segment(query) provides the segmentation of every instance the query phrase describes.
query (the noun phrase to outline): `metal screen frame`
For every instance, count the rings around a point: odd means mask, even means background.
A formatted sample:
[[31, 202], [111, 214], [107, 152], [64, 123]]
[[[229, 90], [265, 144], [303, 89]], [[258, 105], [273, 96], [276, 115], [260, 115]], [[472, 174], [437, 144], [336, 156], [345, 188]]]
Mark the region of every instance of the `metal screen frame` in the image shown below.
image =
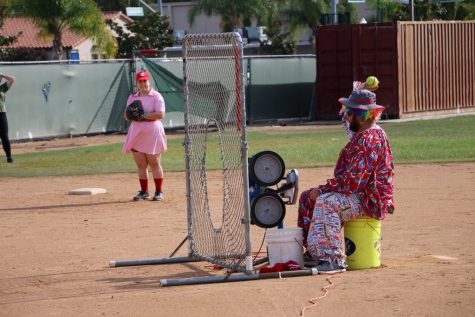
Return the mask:
[[[186, 35], [183, 41], [183, 58], [185, 117], [185, 150], [189, 257], [207, 261], [235, 271], [251, 273], [253, 268], [250, 232], [250, 214], [248, 170], [245, 104], [245, 88], [243, 62], [243, 46], [241, 36], [237, 33], [217, 33], [215, 34], [194, 34]], [[202, 144], [196, 145], [195, 138], [196, 134], [201, 133], [205, 143], [212, 128], [217, 129], [219, 136], [219, 144], [223, 163], [226, 155], [224, 142], [221, 137], [224, 134], [240, 135], [240, 180], [235, 173], [230, 176], [224, 175], [224, 188], [230, 180], [225, 177], [236, 177], [231, 181], [242, 184], [241, 193], [233, 193], [235, 197], [241, 195], [237, 204], [232, 204], [234, 216], [239, 215], [241, 228], [235, 232], [228, 231], [226, 235], [221, 231], [226, 225], [226, 218], [230, 212], [223, 207], [223, 226], [216, 229], [209, 219], [198, 219], [198, 214], [202, 215], [209, 211], [207, 184], [206, 156], [207, 146], [197, 159], [203, 163], [198, 171], [193, 164], [196, 154], [193, 147], [203, 146]], [[234, 63], [234, 74], [213, 73], [213, 69], [209, 69], [203, 82], [199, 83], [193, 82], [192, 78], [200, 77], [191, 65], [206, 63], [218, 63], [224, 61]], [[198, 108], [207, 102], [206, 98], [195, 107], [195, 101], [201, 97], [193, 92], [213, 89], [213, 85], [220, 90], [220, 101], [214, 105], [214, 110], [209, 113], [201, 112]], [[226, 92], [227, 87], [216, 87], [216, 83], [221, 84], [223, 75], [234, 79], [234, 86]], [[233, 242], [231, 246], [225, 245], [227, 241], [222, 239], [222, 235], [228, 236], [232, 234]], [[229, 196], [224, 196], [227, 190], [223, 189], [224, 206]], [[222, 98], [225, 92], [231, 94], [232, 98]], [[197, 172], [201, 178], [196, 179]], [[227, 172], [223, 166], [223, 174]]]

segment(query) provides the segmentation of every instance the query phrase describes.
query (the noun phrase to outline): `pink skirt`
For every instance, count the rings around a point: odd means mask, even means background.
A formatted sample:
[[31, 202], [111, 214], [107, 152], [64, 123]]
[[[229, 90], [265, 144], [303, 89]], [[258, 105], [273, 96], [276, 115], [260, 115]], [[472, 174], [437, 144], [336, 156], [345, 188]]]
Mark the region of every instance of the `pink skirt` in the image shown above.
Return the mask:
[[128, 130], [127, 136], [122, 151], [125, 153], [130, 153], [133, 149], [136, 151], [148, 154], [159, 154], [167, 151], [167, 140], [162, 122], [159, 119], [154, 121], [133, 121]]

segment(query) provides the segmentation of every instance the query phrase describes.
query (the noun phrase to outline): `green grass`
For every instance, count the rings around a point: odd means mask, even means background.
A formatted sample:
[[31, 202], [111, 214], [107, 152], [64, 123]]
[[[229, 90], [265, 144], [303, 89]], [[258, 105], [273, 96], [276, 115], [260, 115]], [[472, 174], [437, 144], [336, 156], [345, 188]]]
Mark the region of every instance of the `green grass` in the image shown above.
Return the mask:
[[[398, 122], [383, 122], [382, 126], [386, 130], [393, 148], [396, 164], [412, 163], [449, 162], [462, 162], [475, 161], [475, 116], [462, 116], [452, 118]], [[0, 177], [21, 177], [75, 175], [89, 175], [128, 172], [135, 172], [135, 165], [131, 156], [121, 153], [122, 143], [62, 150], [53, 150], [45, 152], [29, 153], [15, 155], [15, 164], [8, 164], [1, 162]], [[347, 142], [346, 136], [339, 124], [328, 126], [305, 126], [288, 129], [270, 129], [266, 132], [248, 131], [249, 157], [262, 150], [271, 150], [280, 154], [289, 168], [296, 168], [326, 166], [333, 166], [341, 149]], [[169, 141], [169, 151], [162, 156], [165, 171], [184, 171], [185, 166], [183, 138], [174, 138]], [[207, 169], [220, 169], [219, 143], [217, 137], [211, 137], [208, 146]]]
[[396, 162], [399, 163], [417, 163], [440, 162], [456, 162], [475, 161], [475, 116], [465, 116], [434, 120], [423, 120], [384, 125], [391, 141]]

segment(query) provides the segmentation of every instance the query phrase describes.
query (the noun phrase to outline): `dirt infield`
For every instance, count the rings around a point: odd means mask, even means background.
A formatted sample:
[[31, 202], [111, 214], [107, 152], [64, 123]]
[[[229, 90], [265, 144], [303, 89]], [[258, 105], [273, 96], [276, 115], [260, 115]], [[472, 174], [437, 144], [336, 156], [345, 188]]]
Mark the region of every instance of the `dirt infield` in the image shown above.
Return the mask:
[[[117, 268], [108, 268], [109, 260], [168, 257], [186, 235], [186, 207], [184, 173], [166, 173], [165, 202], [132, 202], [131, 198], [138, 188], [135, 174], [77, 177], [51, 177], [27, 179], [0, 178], [0, 316], [269, 316], [299, 316], [301, 309], [310, 304], [309, 300], [323, 295], [322, 288], [329, 284], [325, 276], [299, 277], [242, 282], [170, 287], [159, 287], [159, 279], [225, 274], [204, 262]], [[472, 248], [475, 243], [475, 163], [458, 164], [398, 165], [396, 172], [396, 214], [383, 221], [382, 268], [350, 272], [331, 277], [332, 284], [326, 297], [317, 300], [317, 306], [306, 311], [304, 316], [475, 316], [475, 260]], [[299, 169], [302, 189], [312, 186], [331, 176], [331, 168]], [[67, 195], [70, 190], [85, 187], [103, 187], [109, 193], [96, 195]], [[259, 247], [264, 231], [253, 226], [252, 235], [254, 252]], [[296, 205], [287, 209], [286, 227], [294, 227], [296, 222]], [[186, 244], [177, 255], [186, 255]], [[14, 148], [18, 154], [21, 147], [18, 143]]]

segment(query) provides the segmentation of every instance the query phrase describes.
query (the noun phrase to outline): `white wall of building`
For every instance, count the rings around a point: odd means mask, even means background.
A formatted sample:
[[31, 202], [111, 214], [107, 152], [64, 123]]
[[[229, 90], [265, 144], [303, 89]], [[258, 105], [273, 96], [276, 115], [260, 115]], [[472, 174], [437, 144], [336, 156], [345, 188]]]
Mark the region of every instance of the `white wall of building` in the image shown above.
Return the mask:
[[75, 51], [76, 49], [79, 53], [80, 60], [92, 60], [93, 45], [93, 41], [91, 39], [87, 39], [74, 48]]
[[174, 3], [162, 3], [163, 14], [169, 17], [171, 26], [174, 31], [185, 31], [189, 34], [193, 33], [216, 33], [221, 31], [220, 26], [220, 20], [221, 20], [219, 16], [211, 16], [209, 17], [203, 14], [196, 17], [194, 23], [190, 24], [188, 20], [188, 12], [191, 8], [194, 2], [176, 2]]

